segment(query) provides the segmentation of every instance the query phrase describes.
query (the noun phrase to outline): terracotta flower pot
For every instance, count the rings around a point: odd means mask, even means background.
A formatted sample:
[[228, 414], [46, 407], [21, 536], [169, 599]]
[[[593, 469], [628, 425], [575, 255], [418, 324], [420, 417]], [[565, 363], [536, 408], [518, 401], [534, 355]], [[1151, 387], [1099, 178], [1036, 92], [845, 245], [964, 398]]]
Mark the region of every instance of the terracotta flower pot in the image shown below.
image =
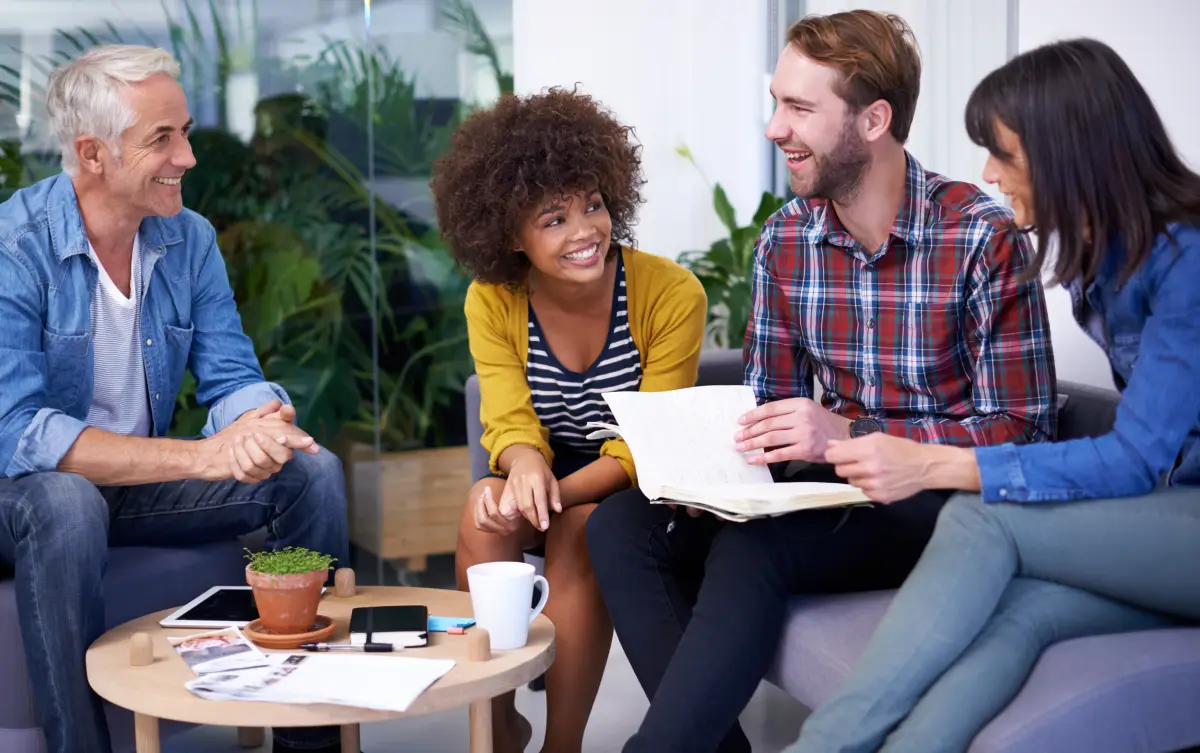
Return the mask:
[[267, 631], [281, 635], [299, 634], [311, 630], [314, 624], [322, 588], [328, 578], [328, 570], [318, 570], [305, 573], [283, 574], [274, 574], [255, 572], [247, 565], [246, 572], [247, 582], [251, 587], [262, 624]]

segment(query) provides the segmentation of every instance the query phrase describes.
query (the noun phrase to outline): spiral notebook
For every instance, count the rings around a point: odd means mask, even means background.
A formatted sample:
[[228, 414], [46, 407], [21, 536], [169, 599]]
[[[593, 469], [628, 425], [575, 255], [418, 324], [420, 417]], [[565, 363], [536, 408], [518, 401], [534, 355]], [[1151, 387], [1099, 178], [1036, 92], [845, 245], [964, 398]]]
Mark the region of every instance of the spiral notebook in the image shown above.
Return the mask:
[[869, 499], [860, 489], [844, 483], [798, 482], [775, 482], [767, 466], [746, 463], [746, 454], [736, 451], [734, 438], [740, 416], [757, 406], [751, 389], [744, 385], [713, 385], [662, 392], [615, 392], [602, 394], [614, 416], [616, 424], [589, 423], [595, 430], [589, 437], [620, 436], [629, 445], [637, 470], [639, 487], [653, 503], [682, 505], [703, 510], [735, 522], [811, 509], [870, 503]]

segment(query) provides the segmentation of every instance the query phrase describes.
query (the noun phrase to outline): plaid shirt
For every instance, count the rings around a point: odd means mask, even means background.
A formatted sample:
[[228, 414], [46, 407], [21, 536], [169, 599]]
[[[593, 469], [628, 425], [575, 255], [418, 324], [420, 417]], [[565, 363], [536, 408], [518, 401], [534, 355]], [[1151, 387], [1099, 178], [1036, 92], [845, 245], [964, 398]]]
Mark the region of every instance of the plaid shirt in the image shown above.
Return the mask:
[[769, 219], [758, 239], [754, 263], [752, 308], [746, 343], [746, 379], [760, 403], [793, 397], [811, 397], [813, 370], [823, 387], [822, 405], [831, 412], [850, 418], [869, 416], [879, 420], [887, 433], [924, 442], [974, 446], [1051, 439], [1055, 416], [1055, 379], [1047, 314], [1040, 280], [1020, 281], [1033, 255], [1027, 238], [1012, 226], [1009, 212], [977, 188], [927, 171], [909, 154], [904, 200], [889, 237], [877, 252], [869, 252], [846, 231], [826, 201], [795, 199]]

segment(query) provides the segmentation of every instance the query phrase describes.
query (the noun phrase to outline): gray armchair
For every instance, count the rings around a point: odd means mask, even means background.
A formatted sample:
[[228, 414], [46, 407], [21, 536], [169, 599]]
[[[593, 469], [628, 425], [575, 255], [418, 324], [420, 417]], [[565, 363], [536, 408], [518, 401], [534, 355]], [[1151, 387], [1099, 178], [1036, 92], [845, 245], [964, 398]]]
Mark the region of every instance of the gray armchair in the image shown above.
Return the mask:
[[[1092, 753], [1168, 753], [1200, 744], [1200, 627], [1103, 636], [1062, 642], [1045, 652], [1019, 696], [976, 737], [968, 753], [1063, 753], [1071, 750]], [[894, 591], [795, 598], [774, 665], [767, 678], [812, 709], [827, 700], [845, 680], [887, 608]], [[1060, 381], [1059, 391], [1067, 400], [1059, 415], [1059, 438], [1100, 435], [1112, 426], [1118, 401], [1117, 393]], [[741, 353], [737, 351], [704, 351], [698, 384], [736, 384], [742, 381]], [[476, 376], [471, 376], [466, 386], [466, 413], [473, 476], [478, 479], [487, 473], [487, 456], [480, 444], [479, 397]]]
[[[189, 547], [121, 547], [110, 549], [110, 559], [104, 583], [107, 610], [105, 626], [110, 628], [140, 616], [186, 603], [213, 585], [245, 583], [242, 542], [232, 541]], [[0, 751], [7, 753], [43, 753], [45, 745], [36, 712], [21, 640], [12, 570], [0, 572], [0, 686], [5, 689], [0, 697]], [[133, 750], [132, 715], [109, 705], [106, 709], [115, 752]], [[164, 738], [185, 726], [163, 723], [161, 733]]]

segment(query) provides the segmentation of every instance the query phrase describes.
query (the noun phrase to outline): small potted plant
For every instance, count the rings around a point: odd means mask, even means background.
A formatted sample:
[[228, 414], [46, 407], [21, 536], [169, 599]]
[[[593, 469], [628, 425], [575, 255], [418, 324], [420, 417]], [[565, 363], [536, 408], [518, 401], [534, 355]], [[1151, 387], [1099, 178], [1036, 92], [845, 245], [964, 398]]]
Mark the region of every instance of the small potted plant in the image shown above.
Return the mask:
[[251, 587], [264, 631], [280, 635], [293, 635], [305, 633], [313, 629], [322, 588], [328, 577], [328, 572], [336, 558], [299, 547], [289, 547], [280, 550], [265, 552], [247, 552], [246, 558], [251, 561], [246, 570], [247, 582]]

